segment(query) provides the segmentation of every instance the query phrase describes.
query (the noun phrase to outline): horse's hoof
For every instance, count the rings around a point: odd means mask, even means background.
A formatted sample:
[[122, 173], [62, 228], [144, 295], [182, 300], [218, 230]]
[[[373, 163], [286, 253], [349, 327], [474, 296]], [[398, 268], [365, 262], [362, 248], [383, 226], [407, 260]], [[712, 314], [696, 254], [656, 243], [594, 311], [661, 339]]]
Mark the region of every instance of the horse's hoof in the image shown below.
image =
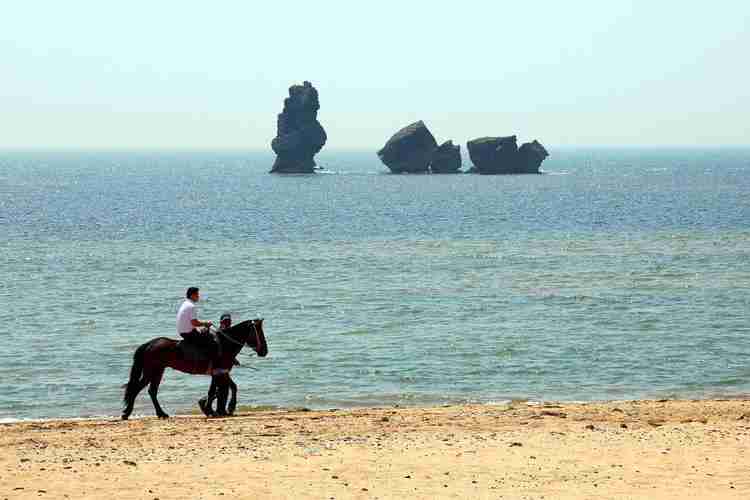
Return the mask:
[[129, 419], [129, 415], [123, 414], [121, 417], [122, 420], [125, 421]]
[[168, 419], [169, 417], [169, 415], [165, 413], [162, 414], [158, 415], [157, 415], [159, 419]]

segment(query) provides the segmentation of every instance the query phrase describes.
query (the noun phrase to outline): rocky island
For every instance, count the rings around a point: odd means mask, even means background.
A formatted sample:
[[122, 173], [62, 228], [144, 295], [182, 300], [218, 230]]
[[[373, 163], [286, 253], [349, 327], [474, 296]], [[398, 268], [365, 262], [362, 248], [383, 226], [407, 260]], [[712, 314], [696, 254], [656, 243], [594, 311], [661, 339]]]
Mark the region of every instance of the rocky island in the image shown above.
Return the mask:
[[278, 115], [277, 124], [277, 135], [270, 145], [277, 156], [270, 173], [313, 173], [316, 165], [313, 157], [320, 151], [326, 142], [327, 136], [325, 131], [317, 119], [317, 113], [320, 107], [317, 90], [307, 80], [302, 85], [294, 85], [289, 88], [289, 97], [285, 99], [283, 111]]
[[377, 153], [382, 162], [394, 173], [427, 173], [431, 171], [435, 173], [459, 173], [461, 165], [460, 146], [453, 145], [452, 141], [448, 141], [439, 146], [434, 137], [422, 120], [405, 127], [395, 133]]
[[504, 137], [483, 137], [472, 140], [467, 143], [470, 158], [475, 168], [471, 171], [483, 174], [513, 174], [540, 173], [540, 165], [549, 154], [542, 144], [535, 140], [530, 143], [525, 143], [519, 148], [517, 144], [517, 137], [513, 135]]
[[395, 133], [377, 153], [383, 163], [394, 173], [425, 173], [429, 171], [429, 166], [433, 153], [438, 147], [436, 139], [421, 120], [405, 127]]

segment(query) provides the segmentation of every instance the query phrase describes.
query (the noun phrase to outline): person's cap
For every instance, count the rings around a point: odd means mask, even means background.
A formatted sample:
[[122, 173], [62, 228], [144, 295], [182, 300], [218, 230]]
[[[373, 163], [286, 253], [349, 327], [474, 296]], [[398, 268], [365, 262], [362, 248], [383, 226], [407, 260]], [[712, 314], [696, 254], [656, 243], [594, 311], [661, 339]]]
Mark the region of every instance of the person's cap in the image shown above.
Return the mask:
[[220, 317], [220, 321], [222, 321], [226, 319], [230, 319], [231, 321], [231, 314], [227, 312], [224, 312]]

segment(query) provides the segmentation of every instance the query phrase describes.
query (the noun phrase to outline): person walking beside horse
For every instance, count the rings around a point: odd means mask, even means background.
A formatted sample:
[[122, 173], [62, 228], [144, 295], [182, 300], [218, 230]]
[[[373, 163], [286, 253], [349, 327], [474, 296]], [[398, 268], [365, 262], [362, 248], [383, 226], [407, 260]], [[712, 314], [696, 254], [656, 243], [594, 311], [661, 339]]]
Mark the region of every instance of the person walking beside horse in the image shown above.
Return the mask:
[[[232, 362], [232, 367], [225, 369], [219, 368], [212, 373], [212, 381], [207, 395], [200, 399], [198, 403], [201, 410], [206, 416], [225, 416], [234, 412], [234, 408], [233, 404], [227, 411], [227, 405], [230, 388], [233, 394], [232, 401], [236, 402], [237, 387], [231, 378], [230, 373], [233, 366], [239, 366], [240, 364], [235, 357]], [[218, 336], [229, 330], [232, 325], [232, 318], [230, 312], [225, 312], [220, 316]], [[217, 399], [217, 408], [215, 412], [213, 409], [213, 401]]]

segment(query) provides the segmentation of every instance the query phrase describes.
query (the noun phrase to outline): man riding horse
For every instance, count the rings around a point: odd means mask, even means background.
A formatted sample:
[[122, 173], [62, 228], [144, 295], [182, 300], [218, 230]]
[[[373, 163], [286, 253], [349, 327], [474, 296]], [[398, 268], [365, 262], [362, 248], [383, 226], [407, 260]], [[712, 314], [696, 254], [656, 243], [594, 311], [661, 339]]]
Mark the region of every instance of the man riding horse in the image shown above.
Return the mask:
[[210, 321], [202, 321], [197, 318], [197, 304], [200, 299], [199, 287], [191, 287], [187, 289], [186, 298], [178, 310], [176, 318], [177, 332], [184, 340], [184, 341], [197, 347], [199, 351], [204, 353], [213, 366], [216, 364], [219, 353], [219, 347], [209, 331], [210, 327], [214, 324]]
[[[155, 338], [139, 346], [135, 351], [129, 379], [125, 385], [123, 419], [127, 420], [132, 413], [135, 400], [139, 392], [147, 387], [158, 418], [168, 418], [157, 400], [157, 394], [165, 369], [169, 367], [184, 373], [200, 375], [211, 374], [223, 374], [227, 378], [237, 355], [246, 346], [252, 348], [259, 357], [264, 357], [269, 353], [263, 329], [263, 319], [247, 320], [226, 328], [219, 332], [216, 339], [208, 332], [197, 329], [201, 327], [211, 328], [212, 322], [197, 319], [196, 305], [200, 298], [198, 288], [190, 287], [185, 295], [187, 299], [181, 306], [177, 316], [177, 330], [185, 340], [179, 341], [164, 337]], [[236, 404], [236, 386], [231, 384], [232, 398], [229, 403], [230, 413]], [[210, 352], [204, 355], [204, 349]]]

